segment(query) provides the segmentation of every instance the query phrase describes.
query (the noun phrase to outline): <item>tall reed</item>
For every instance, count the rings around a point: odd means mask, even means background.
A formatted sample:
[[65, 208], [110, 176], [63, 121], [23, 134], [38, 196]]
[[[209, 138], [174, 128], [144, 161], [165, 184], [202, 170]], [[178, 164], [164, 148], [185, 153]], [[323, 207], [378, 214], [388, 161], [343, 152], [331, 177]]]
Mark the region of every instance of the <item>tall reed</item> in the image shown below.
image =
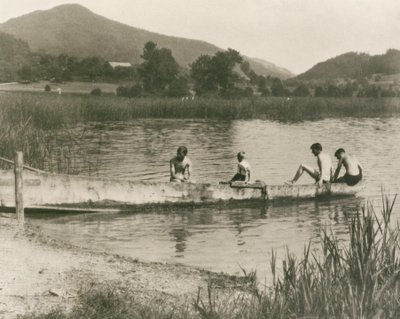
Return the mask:
[[[102, 306], [106, 303], [109, 311], [120, 315], [111, 318], [200, 318], [204, 319], [227, 318], [247, 319], [266, 318], [349, 318], [355, 319], [400, 318], [400, 261], [399, 257], [400, 247], [400, 226], [391, 227], [391, 218], [395, 201], [382, 196], [382, 210], [377, 213], [370, 204], [360, 211], [354, 213], [349, 222], [349, 237], [346, 244], [342, 243], [329, 231], [322, 230], [320, 248], [316, 251], [311, 249], [311, 243], [305, 247], [303, 256], [299, 259], [288, 252], [282, 263], [281, 272], [277, 271], [276, 254], [273, 253], [271, 261], [271, 272], [273, 280], [268, 288], [260, 289], [254, 282], [254, 274], [250, 273], [247, 280], [254, 284], [247, 285], [245, 290], [218, 290], [211, 281], [206, 291], [200, 290], [191, 304], [187, 303], [178, 307], [169, 307], [160, 302], [134, 303], [134, 295], [120, 294], [113, 294], [111, 299], [109, 289], [97, 291], [88, 299], [83, 299], [70, 314], [60, 313], [53, 318], [82, 318], [81, 314], [90, 311], [91, 315], [84, 318], [108, 318]], [[34, 315], [28, 315], [22, 318], [40, 318]], [[121, 309], [125, 309], [127, 313], [121, 313]], [[107, 303], [103, 301], [106, 297]]]
[[262, 98], [250, 98], [235, 100], [229, 100], [210, 98], [196, 98], [195, 100], [183, 101], [179, 99], [165, 98], [125, 98], [113, 96], [105, 96], [99, 97], [87, 95], [70, 94], [60, 95], [44, 93], [21, 93], [10, 92], [0, 94], [0, 116], [6, 116], [11, 120], [22, 117], [26, 118], [31, 117], [36, 127], [45, 128], [54, 128], [62, 124], [71, 124], [88, 121], [124, 121], [139, 118], [166, 118], [233, 119], [267, 119], [285, 121], [299, 121], [338, 117], [387, 117], [400, 115], [400, 98], [383, 98], [379, 99], [365, 98], [283, 98], [274, 97]]
[[[398, 225], [394, 228], [389, 227], [395, 199], [391, 201], [386, 197], [382, 197], [382, 211], [377, 214], [371, 205], [354, 214], [349, 224], [349, 240], [347, 245], [341, 245], [332, 233], [323, 229], [321, 237], [321, 246], [318, 252], [311, 252], [309, 244], [305, 249], [303, 257], [299, 260], [288, 253], [282, 264], [282, 274], [277, 276], [276, 255], [272, 254], [271, 269], [273, 280], [272, 284], [268, 289], [261, 291], [257, 290], [251, 297], [241, 301], [233, 300], [229, 314], [221, 317], [215, 314], [216, 318], [369, 318], [400, 318], [400, 261], [399, 257], [400, 247], [400, 229]], [[194, 305], [201, 308], [200, 313], [212, 313], [217, 307], [215, 302], [201, 303], [197, 300]], [[205, 295], [204, 300], [214, 300]]]

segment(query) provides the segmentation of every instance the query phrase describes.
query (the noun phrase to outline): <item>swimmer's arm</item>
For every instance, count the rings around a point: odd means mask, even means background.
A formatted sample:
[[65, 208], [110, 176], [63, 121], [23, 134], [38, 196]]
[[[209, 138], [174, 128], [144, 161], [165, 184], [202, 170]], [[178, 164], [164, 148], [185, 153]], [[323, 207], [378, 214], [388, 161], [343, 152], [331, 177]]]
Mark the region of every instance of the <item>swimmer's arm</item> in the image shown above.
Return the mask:
[[344, 160], [340, 159], [337, 166], [333, 179], [333, 181], [336, 181], [339, 175], [343, 162], [343, 161]]
[[175, 169], [172, 159], [170, 162], [170, 174], [171, 178], [176, 178], [175, 173]]
[[359, 161], [357, 165], [359, 169], [359, 173], [362, 177], [363, 175], [363, 168], [360, 162]]
[[190, 181], [192, 171], [191, 173], [191, 162], [188, 162], [187, 166], [186, 167], [187, 174], [187, 178], [184, 178], [188, 181]]
[[319, 172], [319, 176], [317, 181], [316, 184], [321, 185], [322, 185], [322, 162], [319, 156], [318, 155], [318, 159], [317, 161]]

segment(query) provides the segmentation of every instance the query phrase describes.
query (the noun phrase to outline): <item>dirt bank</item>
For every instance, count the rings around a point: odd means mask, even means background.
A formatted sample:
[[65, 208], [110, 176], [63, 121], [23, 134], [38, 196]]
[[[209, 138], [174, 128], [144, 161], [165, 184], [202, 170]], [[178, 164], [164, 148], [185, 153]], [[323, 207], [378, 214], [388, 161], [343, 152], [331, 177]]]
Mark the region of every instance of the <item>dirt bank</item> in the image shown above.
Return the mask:
[[245, 283], [240, 284], [240, 279], [208, 272], [193, 268], [177, 265], [154, 263], [142, 263], [132, 259], [103, 253], [96, 253], [69, 245], [64, 243], [56, 242], [42, 233], [39, 228], [35, 228], [28, 224], [21, 228], [13, 218], [0, 216], [0, 318], [13, 318], [20, 314], [25, 314], [31, 312], [45, 312], [56, 306], [69, 310], [74, 304], [82, 290], [99, 285], [112, 285], [135, 293], [135, 298], [146, 300], [156, 300], [161, 298], [175, 304], [182, 302], [195, 296], [199, 287], [205, 287], [210, 279], [226, 288], [239, 287]]

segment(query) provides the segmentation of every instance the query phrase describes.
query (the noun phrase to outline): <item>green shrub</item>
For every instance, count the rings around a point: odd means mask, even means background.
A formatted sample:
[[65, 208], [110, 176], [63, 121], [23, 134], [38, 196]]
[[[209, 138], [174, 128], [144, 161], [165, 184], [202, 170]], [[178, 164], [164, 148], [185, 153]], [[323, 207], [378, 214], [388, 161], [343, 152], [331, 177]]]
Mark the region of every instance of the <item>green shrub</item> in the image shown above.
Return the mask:
[[102, 94], [102, 90], [99, 88], [94, 88], [91, 92], [90, 94], [94, 96], [101, 96]]

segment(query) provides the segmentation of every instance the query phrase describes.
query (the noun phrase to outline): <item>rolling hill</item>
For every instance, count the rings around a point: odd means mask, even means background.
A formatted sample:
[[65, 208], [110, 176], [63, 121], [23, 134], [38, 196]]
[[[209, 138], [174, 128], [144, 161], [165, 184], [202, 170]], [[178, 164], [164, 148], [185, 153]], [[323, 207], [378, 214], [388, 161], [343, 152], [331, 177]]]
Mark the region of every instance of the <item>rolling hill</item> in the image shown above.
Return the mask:
[[400, 51], [395, 49], [389, 49], [385, 54], [379, 55], [370, 55], [366, 53], [360, 53], [352, 52], [346, 53], [317, 64], [309, 70], [304, 73], [297, 76], [297, 79], [302, 80], [314, 80], [337, 79], [354, 79], [362, 77], [369, 77], [375, 74], [382, 74], [387, 75], [400, 73]]
[[[0, 24], [0, 31], [8, 33], [27, 42], [33, 51], [43, 51], [53, 54], [66, 54], [77, 57], [100, 56], [111, 61], [128, 61], [134, 64], [142, 62], [140, 57], [144, 44], [148, 41], [154, 41], [158, 46], [171, 49], [175, 58], [180, 65], [186, 67], [202, 54], [212, 55], [221, 49], [207, 42], [163, 35], [129, 26], [95, 14], [83, 6], [75, 4], [59, 5], [51, 10], [37, 11], [12, 19]], [[276, 76], [285, 79], [292, 76], [291, 72], [266, 61], [256, 59], [246, 58], [249, 62], [252, 69], [258, 74]]]

